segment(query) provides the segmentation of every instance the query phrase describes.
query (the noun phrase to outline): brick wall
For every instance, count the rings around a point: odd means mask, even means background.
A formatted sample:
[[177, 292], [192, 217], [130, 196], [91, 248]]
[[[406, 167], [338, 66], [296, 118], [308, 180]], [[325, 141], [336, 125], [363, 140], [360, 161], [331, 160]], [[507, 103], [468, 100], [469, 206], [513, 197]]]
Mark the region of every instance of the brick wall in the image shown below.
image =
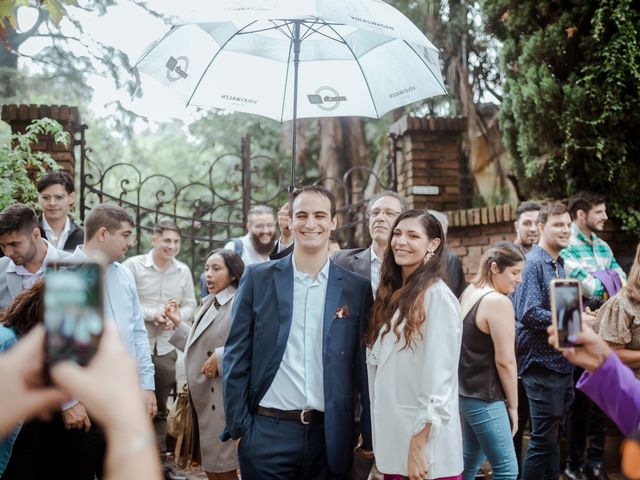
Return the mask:
[[468, 171], [468, 163], [461, 150], [461, 132], [466, 131], [466, 118], [440, 118], [430, 117], [420, 118], [404, 116], [392, 125], [390, 132], [396, 139], [396, 167], [398, 183], [398, 192], [404, 195], [415, 208], [431, 208], [441, 210], [450, 210], [470, 206], [471, 191], [470, 175]]
[[19, 105], [11, 104], [2, 106], [0, 119], [10, 125], [12, 132], [24, 132], [27, 126], [34, 120], [44, 118], [50, 118], [58, 121], [71, 136], [71, 141], [68, 146], [55, 144], [50, 136], [44, 135], [39, 136], [39, 142], [31, 147], [35, 151], [48, 152], [61, 167], [75, 177], [76, 161], [74, 150], [74, 140], [76, 133], [80, 131], [80, 115], [77, 107], [50, 105]]
[[449, 226], [447, 236], [447, 243], [449, 247], [462, 261], [465, 278], [469, 281], [478, 271], [480, 256], [494, 243], [501, 240], [513, 241], [515, 237], [514, 226], [516, 205], [500, 205], [497, 206], [450, 211], [446, 212], [449, 220]]
[[[514, 241], [515, 237], [515, 231], [514, 226], [516, 205], [500, 205], [498, 206], [450, 211], [446, 212], [449, 220], [447, 243], [449, 247], [462, 261], [465, 278], [469, 281], [478, 271], [480, 257], [491, 245], [500, 240]], [[636, 246], [639, 240], [637, 236], [621, 231], [615, 223], [611, 220], [606, 223], [605, 229], [600, 235], [611, 247], [616, 258], [624, 270], [628, 272], [633, 262]]]

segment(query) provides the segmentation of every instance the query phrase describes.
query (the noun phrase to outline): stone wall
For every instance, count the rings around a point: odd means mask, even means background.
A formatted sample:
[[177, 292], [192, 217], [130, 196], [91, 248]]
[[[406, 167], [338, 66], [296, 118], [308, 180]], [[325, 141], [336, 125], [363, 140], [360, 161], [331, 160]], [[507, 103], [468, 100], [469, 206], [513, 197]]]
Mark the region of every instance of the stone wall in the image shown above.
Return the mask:
[[50, 105], [19, 105], [11, 104], [2, 106], [0, 119], [9, 124], [13, 133], [24, 132], [27, 126], [34, 120], [44, 118], [50, 118], [56, 120], [62, 125], [64, 130], [70, 133], [71, 141], [68, 146], [55, 144], [50, 136], [44, 135], [39, 136], [39, 142], [31, 147], [33, 151], [48, 152], [56, 162], [60, 165], [62, 169], [70, 173], [75, 179], [76, 159], [74, 151], [76, 134], [80, 131], [81, 127], [80, 115], [77, 107]]

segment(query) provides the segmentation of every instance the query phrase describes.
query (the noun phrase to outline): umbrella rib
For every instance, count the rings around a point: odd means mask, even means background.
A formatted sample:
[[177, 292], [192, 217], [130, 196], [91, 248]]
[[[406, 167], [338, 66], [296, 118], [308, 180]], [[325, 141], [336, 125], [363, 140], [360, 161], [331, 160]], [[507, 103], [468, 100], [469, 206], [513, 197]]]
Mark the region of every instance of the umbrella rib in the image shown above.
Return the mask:
[[[340, 37], [337, 39], [326, 34], [320, 31], [320, 29], [315, 29], [311, 27], [313, 26], [309, 26], [308, 29], [313, 31], [313, 33], [317, 33], [319, 35], [323, 36], [328, 39], [332, 40], [338, 43], [345, 43], [346, 45], [346, 41], [343, 38], [338, 35]], [[330, 27], [330, 24], [323, 24], [322, 23], [321, 28], [325, 26], [329, 26], [329, 28], [337, 34], [334, 29]], [[310, 34], [305, 37], [303, 38], [308, 38], [311, 34]]]
[[443, 84], [439, 81], [438, 77], [433, 71], [429, 65], [418, 53], [413, 47], [410, 43], [405, 40], [402, 41], [418, 56], [418, 57], [427, 68], [440, 87], [442, 88], [446, 95], [446, 89]]
[[186, 106], [189, 106], [191, 101], [197, 90], [204, 77], [208, 71], [212, 64], [220, 53], [229, 42], [239, 34], [237, 33], [244, 31], [244, 30], [257, 22], [257, 20], [248, 24], [237, 32], [227, 39], [224, 43], [218, 50], [210, 61], [207, 66], [204, 70], [193, 90], [193, 91], [186, 104]]
[[138, 60], [132, 69], [137, 67], [137, 65], [143, 61], [155, 48], [157, 46], [169, 36], [177, 27], [176, 25], [173, 25], [168, 32], [166, 32], [160, 40], [158, 40], [156, 44], [151, 48], [139, 59]]
[[329, 25], [329, 27], [344, 43], [348, 49], [351, 53], [355, 61], [359, 68], [366, 86], [376, 114], [376, 118], [380, 118], [376, 104], [370, 88], [369, 83], [362, 67], [358, 59], [353, 50], [346, 41], [333, 27]]
[[[282, 97], [282, 104], [280, 121], [282, 124], [283, 120], [284, 112], [286, 99], [286, 95], [288, 83], [288, 76], [291, 60], [291, 53], [293, 45], [293, 41], [291, 38], [289, 49], [288, 57], [286, 65], [287, 65], [286, 70], [284, 85], [284, 89]], [[295, 125], [292, 127], [295, 128]]]

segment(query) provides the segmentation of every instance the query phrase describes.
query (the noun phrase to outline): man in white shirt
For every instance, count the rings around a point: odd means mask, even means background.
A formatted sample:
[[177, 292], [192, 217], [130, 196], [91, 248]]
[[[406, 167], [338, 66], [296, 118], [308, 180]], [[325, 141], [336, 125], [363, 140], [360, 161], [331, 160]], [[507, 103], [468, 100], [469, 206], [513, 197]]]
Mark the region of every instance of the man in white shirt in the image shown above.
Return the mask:
[[58, 171], [46, 173], [37, 184], [38, 196], [38, 202], [42, 210], [42, 214], [39, 218], [39, 223], [42, 236], [58, 249], [73, 252], [77, 246], [82, 244], [84, 240], [84, 232], [82, 228], [78, 227], [68, 215], [69, 209], [73, 207], [75, 199], [75, 191], [72, 177], [67, 172]]
[[223, 382], [226, 426], [221, 438], [225, 440], [232, 438], [239, 443], [238, 454], [242, 478], [315, 479], [343, 478], [351, 466], [354, 447], [354, 384], [359, 384], [362, 403], [363, 448], [371, 449], [367, 378], [365, 368], [363, 338], [372, 301], [370, 282], [358, 275], [338, 266], [329, 260], [328, 243], [331, 231], [336, 227], [334, 194], [316, 185], [298, 189], [291, 195], [289, 212], [292, 232], [295, 238], [293, 253], [279, 260], [250, 266], [244, 273], [234, 300], [232, 325], [224, 351]]
[[155, 372], [155, 389], [158, 412], [154, 423], [161, 453], [166, 450], [166, 423], [167, 411], [166, 404], [168, 396], [175, 382], [177, 353], [174, 347], [169, 342], [173, 325], [164, 315], [164, 308], [168, 301], [174, 299], [180, 307], [181, 320], [189, 322], [192, 318], [196, 303], [192, 275], [188, 266], [176, 259], [181, 247], [181, 231], [175, 223], [167, 221], [157, 223], [151, 238], [153, 249], [146, 254], [134, 256], [126, 260], [123, 265], [129, 269], [134, 277], [148, 335]]
[[55, 247], [42, 237], [38, 225], [38, 220], [34, 210], [23, 204], [17, 204], [7, 207], [0, 215], [0, 247], [5, 256], [0, 259], [0, 310], [7, 308], [21, 291], [30, 287], [43, 276], [48, 263], [57, 261], [68, 255], [58, 251]]

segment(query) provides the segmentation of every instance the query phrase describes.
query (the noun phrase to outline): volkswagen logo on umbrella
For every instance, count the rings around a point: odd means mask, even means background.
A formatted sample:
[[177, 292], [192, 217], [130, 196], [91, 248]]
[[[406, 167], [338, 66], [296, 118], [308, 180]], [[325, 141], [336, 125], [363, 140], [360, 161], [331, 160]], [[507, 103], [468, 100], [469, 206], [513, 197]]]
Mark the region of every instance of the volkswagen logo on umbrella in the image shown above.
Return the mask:
[[322, 110], [327, 111], [331, 111], [336, 109], [340, 103], [347, 100], [347, 96], [341, 96], [333, 87], [324, 86], [317, 89], [315, 93], [307, 95], [309, 103], [316, 106]]
[[170, 56], [166, 64], [167, 70], [167, 79], [172, 82], [174, 82], [180, 79], [186, 79], [188, 76], [187, 70], [189, 65], [189, 59], [185, 56], [176, 57]]

